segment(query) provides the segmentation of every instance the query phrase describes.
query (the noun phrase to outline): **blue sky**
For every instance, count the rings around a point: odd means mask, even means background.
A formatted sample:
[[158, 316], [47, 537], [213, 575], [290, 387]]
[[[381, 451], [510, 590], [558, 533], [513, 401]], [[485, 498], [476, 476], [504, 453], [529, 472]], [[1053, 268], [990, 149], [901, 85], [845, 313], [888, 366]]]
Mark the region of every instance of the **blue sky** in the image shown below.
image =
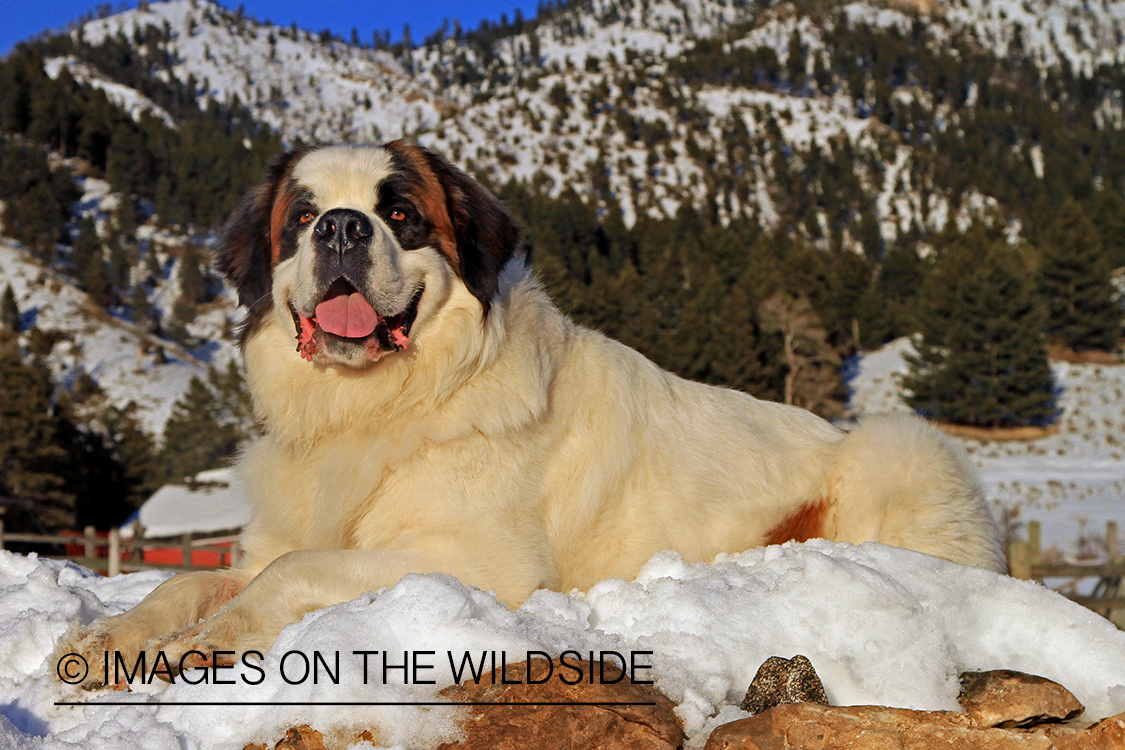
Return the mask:
[[[527, 18], [534, 17], [538, 0], [407, 0], [403, 2], [388, 2], [384, 0], [370, 0], [366, 2], [320, 3], [289, 0], [244, 0], [247, 13], [259, 19], [286, 26], [295, 21], [299, 27], [315, 32], [328, 28], [349, 39], [353, 26], [359, 30], [360, 38], [366, 43], [370, 42], [374, 29], [389, 29], [394, 40], [400, 39], [404, 24], [409, 24], [414, 41], [419, 41], [440, 27], [444, 18], [457, 19], [467, 29], [475, 28], [482, 19], [498, 21], [501, 13], [507, 13], [510, 19], [517, 6]], [[17, 0], [9, 3], [0, 28], [0, 55], [7, 53], [15, 43], [45, 30], [62, 30], [69, 23], [95, 7], [96, 3], [79, 0]], [[222, 0], [221, 4], [237, 8], [238, 1]], [[121, 4], [116, 2], [111, 5], [116, 8]]]

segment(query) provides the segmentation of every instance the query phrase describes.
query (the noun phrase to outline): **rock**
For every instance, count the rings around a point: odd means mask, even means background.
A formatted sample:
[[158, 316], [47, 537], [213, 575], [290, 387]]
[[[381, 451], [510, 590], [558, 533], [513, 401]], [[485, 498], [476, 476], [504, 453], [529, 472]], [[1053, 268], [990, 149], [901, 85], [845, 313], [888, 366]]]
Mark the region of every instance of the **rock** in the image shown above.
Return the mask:
[[810, 661], [804, 655], [797, 655], [790, 659], [774, 656], [767, 659], [759, 668], [740, 706], [741, 709], [756, 714], [781, 704], [809, 702], [829, 705], [823, 686]]
[[[327, 750], [327, 748], [336, 748], [351, 747], [357, 743], [366, 742], [374, 745], [378, 745], [378, 737], [368, 730], [363, 730], [353, 737], [344, 732], [329, 733], [332, 737], [327, 743], [323, 734], [307, 725], [303, 725], [287, 730], [286, 736], [275, 744], [273, 750]], [[245, 746], [242, 750], [270, 750], [269, 745], [264, 743], [253, 743]]]
[[1063, 724], [1043, 724], [1028, 728], [1013, 729], [1009, 731], [1016, 731], [1044, 736], [1054, 741], [1058, 738], [1075, 734], [1082, 731], [1080, 728]]
[[781, 704], [755, 716], [718, 727], [708, 739], [705, 750], [1040, 750], [1052, 750], [1055, 746], [1048, 737], [1033, 733], [979, 727], [965, 714], [949, 712], [931, 712], [873, 706], [833, 707], [811, 703]]
[[995, 670], [983, 672], [967, 672], [960, 675], [961, 687], [958, 701], [967, 714], [979, 725], [985, 727], [1031, 727], [1039, 724], [1064, 721], [1076, 717], [1084, 711], [1084, 707], [1068, 689], [1048, 679], [1010, 670]]
[[1062, 737], [1058, 737], [1054, 739], [1055, 746], [1060, 750], [1119, 750], [1125, 747], [1125, 712], [1103, 720], [1084, 730]]
[[[497, 673], [484, 677], [479, 684], [467, 682], [444, 689], [441, 694], [450, 700], [479, 703], [537, 703], [541, 705], [473, 705], [464, 725], [466, 740], [442, 745], [440, 750], [523, 750], [527, 748], [567, 747], [585, 750], [672, 749], [680, 747], [685, 738], [673, 711], [675, 705], [653, 686], [632, 684], [614, 665], [605, 663], [604, 680], [600, 675], [593, 685], [586, 681], [570, 686], [559, 678], [573, 679], [573, 672], [563, 672], [557, 659], [551, 665], [553, 677], [541, 684], [526, 684], [529, 661], [506, 667], [503, 676], [521, 684], [492, 684], [493, 679], [500, 683]], [[532, 677], [537, 680], [545, 676], [548, 662], [535, 659], [532, 663]], [[580, 664], [585, 675], [601, 668], [603, 663], [569, 660], [568, 664]], [[639, 703], [652, 705], [573, 705], [580, 703]]]
[[274, 750], [326, 750], [322, 734], [306, 725], [288, 729], [286, 736], [275, 745]]

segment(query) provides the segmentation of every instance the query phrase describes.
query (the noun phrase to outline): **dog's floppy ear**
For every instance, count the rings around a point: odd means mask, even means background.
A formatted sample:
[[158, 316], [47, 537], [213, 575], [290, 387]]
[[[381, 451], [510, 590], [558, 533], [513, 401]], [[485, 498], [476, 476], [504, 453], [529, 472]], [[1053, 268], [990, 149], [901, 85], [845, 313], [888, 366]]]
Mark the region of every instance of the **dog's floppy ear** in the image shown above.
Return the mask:
[[240, 304], [247, 307], [252, 315], [268, 308], [271, 303], [273, 243], [271, 228], [273, 208], [282, 184], [296, 160], [306, 152], [298, 150], [289, 152], [276, 159], [269, 169], [266, 181], [249, 192], [242, 200], [220, 233], [215, 253], [215, 266], [237, 290]]
[[426, 155], [445, 192], [448, 211], [455, 237], [462, 281], [473, 295], [484, 305], [486, 311], [499, 289], [499, 274], [510, 259], [518, 253], [524, 253], [522, 232], [504, 204], [474, 180], [433, 153], [426, 151]]

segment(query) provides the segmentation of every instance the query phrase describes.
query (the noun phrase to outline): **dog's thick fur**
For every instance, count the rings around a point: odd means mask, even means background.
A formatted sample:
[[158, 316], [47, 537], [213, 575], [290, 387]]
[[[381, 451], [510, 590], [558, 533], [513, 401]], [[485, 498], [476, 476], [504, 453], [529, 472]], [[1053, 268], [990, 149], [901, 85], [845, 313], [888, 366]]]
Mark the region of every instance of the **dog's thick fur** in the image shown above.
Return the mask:
[[[184, 574], [161, 585], [133, 611], [96, 623], [71, 639], [69, 651], [265, 650], [283, 627], [310, 611], [393, 584], [407, 573], [447, 572], [515, 607], [537, 588], [583, 589], [606, 577], [632, 577], [657, 550], [675, 550], [694, 563], [760, 545], [819, 537], [854, 543], [876, 540], [971, 565], [1002, 569], [997, 541], [974, 470], [950, 441], [918, 419], [903, 416], [867, 421], [848, 435], [806, 411], [677, 378], [621, 344], [574, 324], [558, 311], [528, 271], [518, 230], [502, 205], [473, 181], [429, 152], [397, 141], [380, 148], [337, 147], [290, 154], [275, 166], [267, 182], [246, 199], [223, 236], [217, 261], [249, 310], [243, 344], [251, 392], [267, 433], [244, 456], [240, 465], [256, 511], [242, 538], [247, 560], [236, 570]], [[326, 300], [343, 293], [379, 324], [373, 334], [330, 335]]]

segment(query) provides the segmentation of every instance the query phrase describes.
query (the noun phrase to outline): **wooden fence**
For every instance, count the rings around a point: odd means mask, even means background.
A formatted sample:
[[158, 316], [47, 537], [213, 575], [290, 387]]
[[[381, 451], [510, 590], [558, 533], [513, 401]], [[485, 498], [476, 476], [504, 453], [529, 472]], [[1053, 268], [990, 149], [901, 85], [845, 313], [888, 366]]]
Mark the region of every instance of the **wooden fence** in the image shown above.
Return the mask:
[[[193, 564], [193, 552], [215, 552], [219, 561], [226, 554], [232, 567], [238, 565], [242, 556], [238, 535], [208, 536], [187, 534], [174, 537], [156, 538], [142, 538], [139, 526], [132, 538], [123, 538], [119, 530], [115, 528], [100, 536], [92, 526], [86, 527], [81, 535], [73, 534], [46, 535], [22, 533], [6, 533], [0, 518], [0, 550], [8, 543], [18, 543], [54, 546], [63, 550], [63, 554], [41, 553], [41, 557], [70, 560], [109, 576], [125, 572], [155, 569], [195, 570], [208, 569], [216, 566], [201, 566]], [[173, 564], [145, 562], [143, 553], [147, 550], [180, 550], [182, 563]], [[76, 548], [81, 548], [81, 554], [68, 553]]]
[[[1041, 538], [1041, 524], [1032, 520], [1028, 525], [1028, 540], [1010, 543], [1009, 549], [1009, 568], [1011, 576], [1027, 580], [1071, 579], [1071, 583], [1059, 588], [1060, 592], [1074, 601], [1112, 620], [1121, 628], [1125, 607], [1125, 557], [1119, 544], [1117, 522], [1107, 522], [1105, 535], [1104, 562], [1092, 564], [1057, 562], [1043, 562], [1040, 544]], [[1091, 594], [1083, 595], [1076, 593], [1075, 585], [1079, 580], [1094, 577], [1098, 579]]]
[[[0, 550], [8, 543], [29, 543], [39, 545], [53, 545], [62, 549], [81, 547], [82, 554], [40, 554], [44, 557], [70, 560], [110, 576], [125, 572], [154, 569], [200, 570], [211, 566], [193, 566], [193, 552], [208, 551], [229, 556], [229, 565], [238, 566], [241, 552], [237, 535], [213, 536], [184, 535], [164, 538], [142, 538], [139, 526], [131, 538], [123, 538], [117, 528], [113, 529], [105, 536], [99, 536], [93, 527], [86, 527], [82, 535], [44, 535], [6, 532], [0, 517]], [[1123, 626], [1125, 611], [1125, 557], [1118, 542], [1118, 524], [1111, 521], [1106, 524], [1104, 563], [1089, 564], [1043, 561], [1040, 544], [1041, 528], [1039, 521], [1030, 521], [1028, 525], [1028, 540], [1012, 542], [1009, 547], [1009, 570], [1011, 576], [1027, 580], [1070, 579], [1072, 584], [1083, 578], [1098, 577], [1092, 594], [1078, 595], [1071, 586], [1062, 586], [1060, 592], [1074, 601], [1101, 614]], [[160, 550], [179, 549], [182, 563], [175, 565], [144, 562], [144, 550]]]

